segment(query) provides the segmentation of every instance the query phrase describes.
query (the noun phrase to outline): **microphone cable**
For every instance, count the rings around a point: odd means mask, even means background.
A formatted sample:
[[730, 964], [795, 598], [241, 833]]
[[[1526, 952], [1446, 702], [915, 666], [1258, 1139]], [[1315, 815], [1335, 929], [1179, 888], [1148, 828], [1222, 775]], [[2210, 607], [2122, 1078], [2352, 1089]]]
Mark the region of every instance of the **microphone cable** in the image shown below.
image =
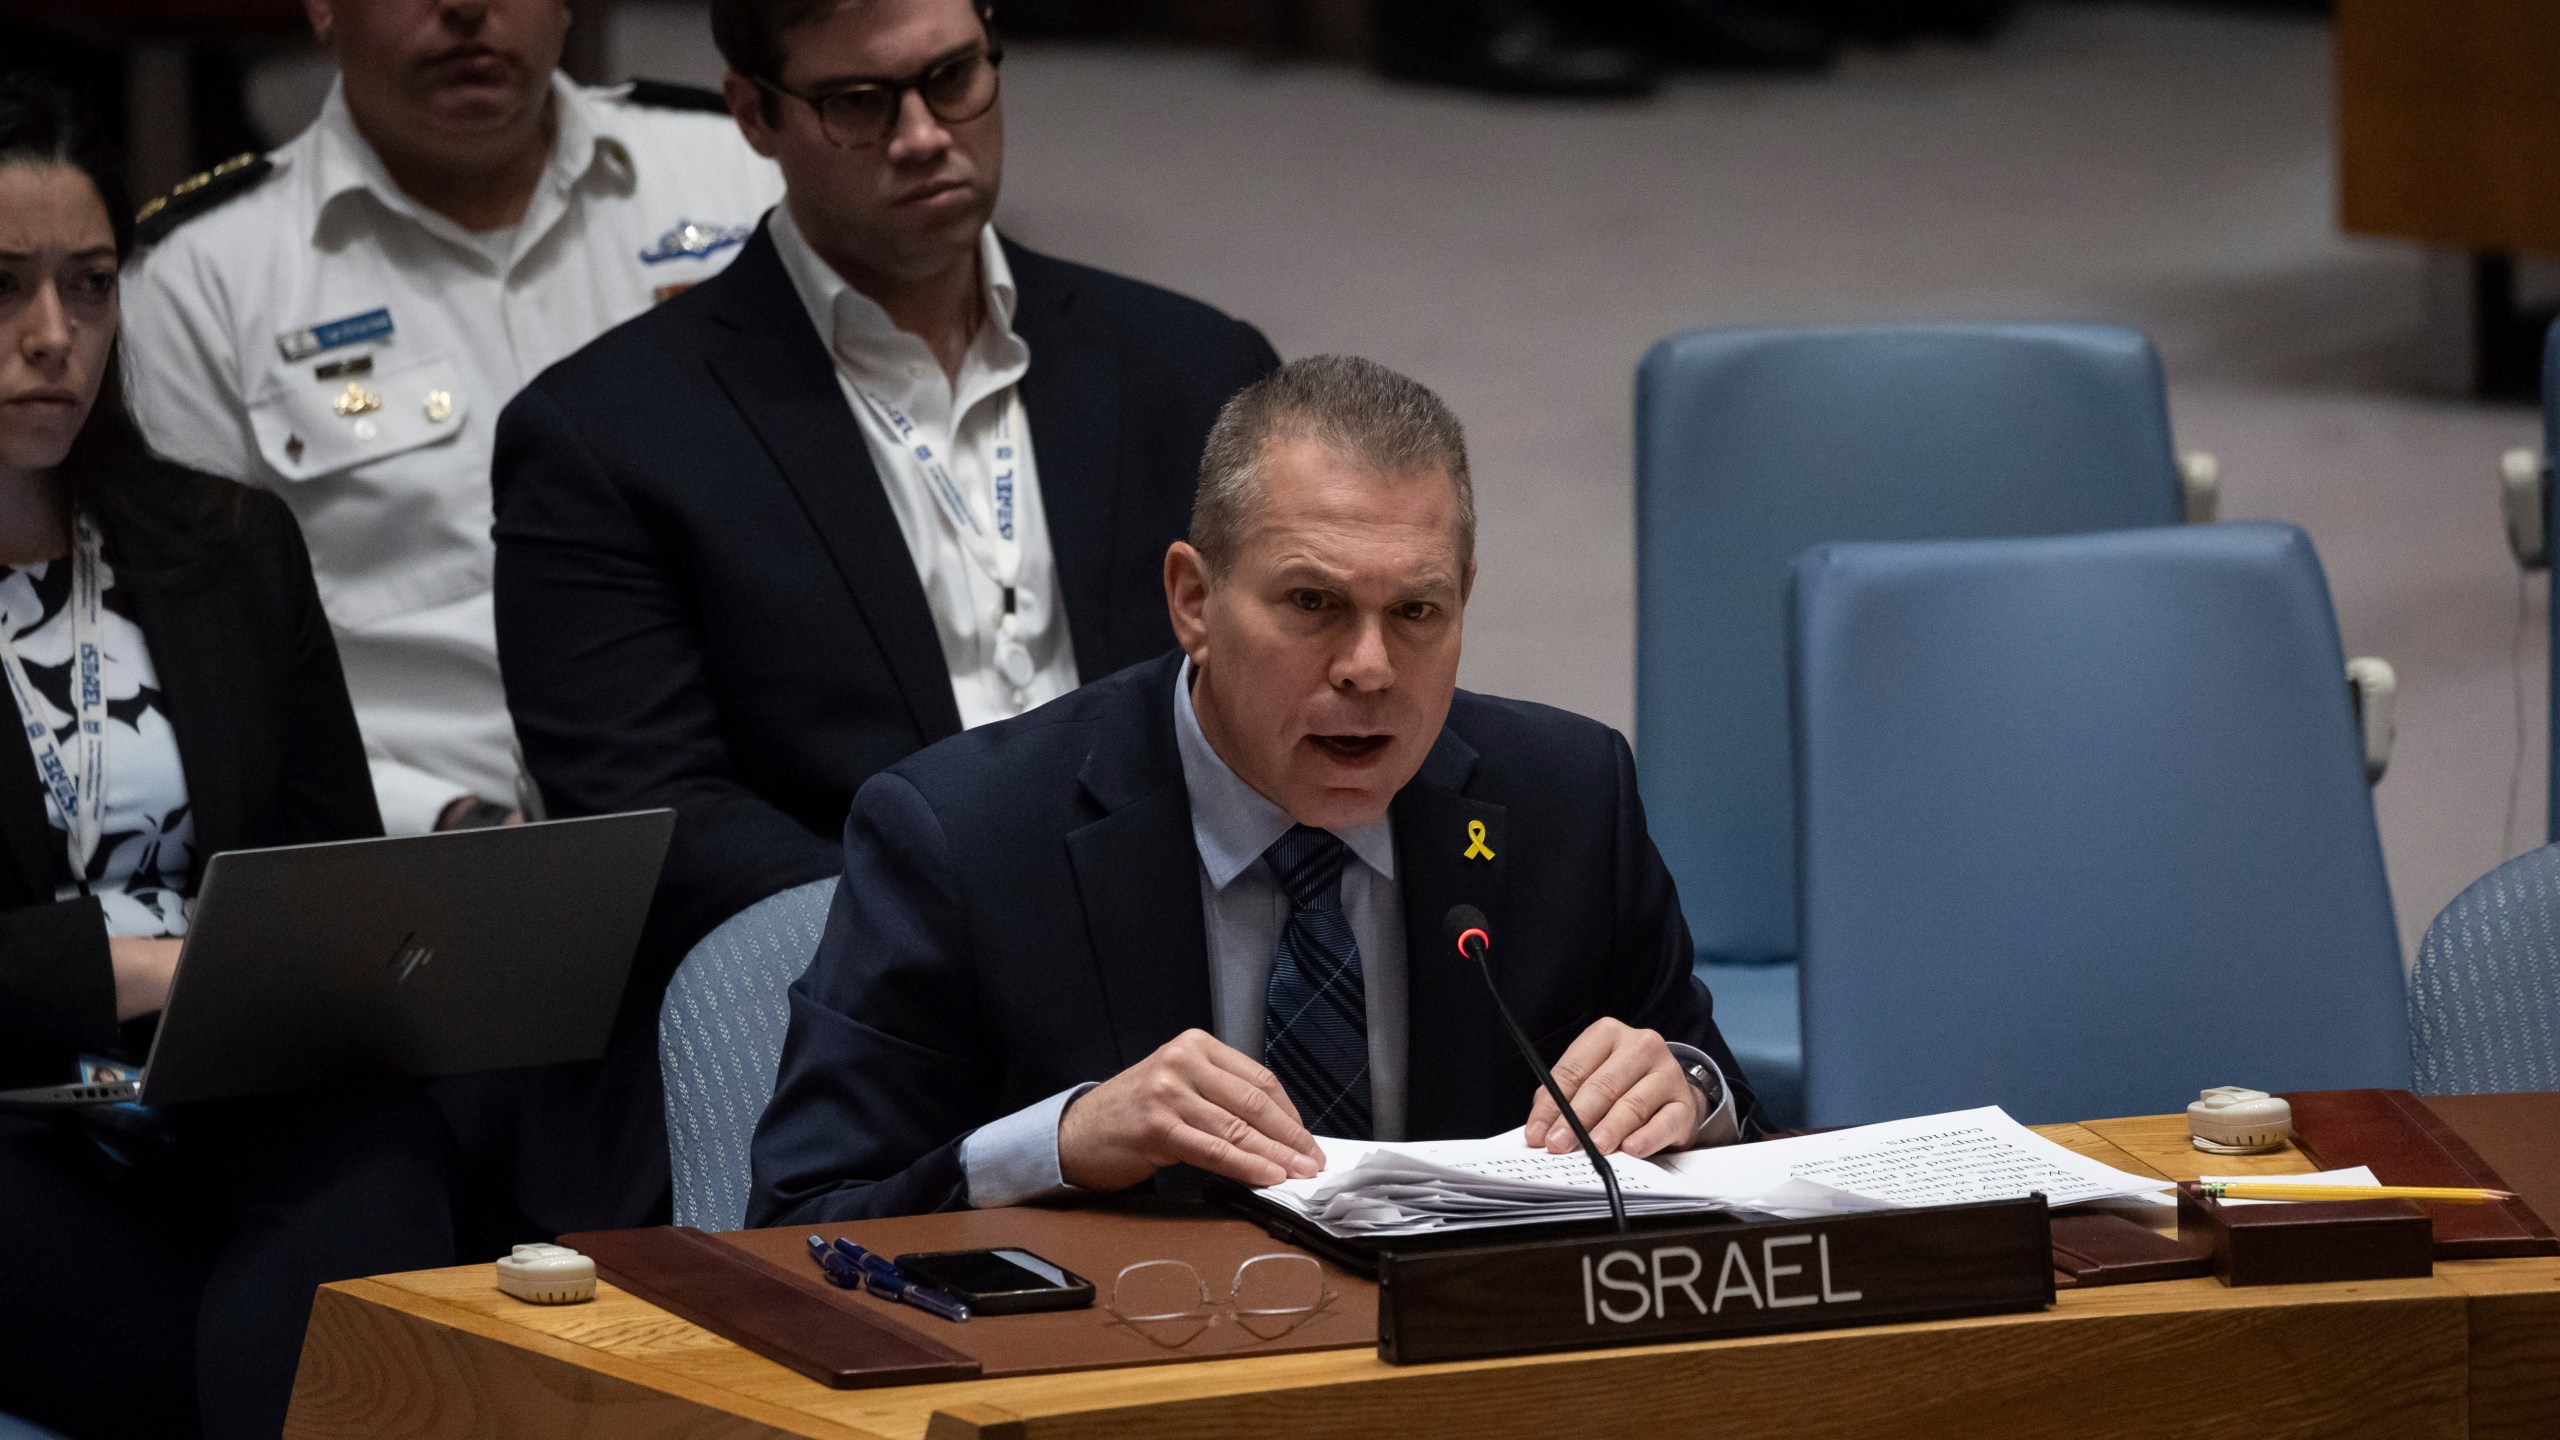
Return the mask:
[[1628, 1216], [1614, 1169], [1603, 1159], [1585, 1126], [1528, 1037], [1507, 1007], [1491, 974], [1488, 957], [1490, 941], [1486, 917], [1474, 906], [1458, 905], [1447, 913], [1443, 929], [1462, 955], [1476, 962], [1498, 1014], [1520, 1053], [1559, 1110], [1603, 1184], [1616, 1234], [1629, 1234]]

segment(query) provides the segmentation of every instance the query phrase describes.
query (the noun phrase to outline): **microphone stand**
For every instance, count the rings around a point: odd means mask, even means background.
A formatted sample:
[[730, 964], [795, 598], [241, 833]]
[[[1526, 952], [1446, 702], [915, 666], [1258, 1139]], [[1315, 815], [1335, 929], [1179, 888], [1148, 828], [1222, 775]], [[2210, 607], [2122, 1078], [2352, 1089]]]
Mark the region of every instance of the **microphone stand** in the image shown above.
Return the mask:
[[[1559, 1110], [1603, 1184], [1615, 1233], [1623, 1235], [1629, 1232], [1627, 1213], [1614, 1170], [1602, 1157], [1585, 1126], [1503, 1000], [1491, 974], [1488, 958], [1490, 939], [1482, 927], [1481, 914], [1470, 914], [1457, 942], [1461, 953], [1476, 962], [1496, 1009], [1520, 1053]], [[1453, 923], [1459, 918], [1453, 911]]]

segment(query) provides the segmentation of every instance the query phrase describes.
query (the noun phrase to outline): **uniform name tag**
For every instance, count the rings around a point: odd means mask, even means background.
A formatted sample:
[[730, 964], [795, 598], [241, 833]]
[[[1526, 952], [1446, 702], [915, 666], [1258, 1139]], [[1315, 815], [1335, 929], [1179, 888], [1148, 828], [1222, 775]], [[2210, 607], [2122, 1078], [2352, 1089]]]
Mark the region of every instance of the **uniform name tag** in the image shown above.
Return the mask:
[[388, 308], [378, 309], [299, 330], [282, 333], [277, 338], [278, 348], [287, 362], [298, 362], [326, 351], [385, 338], [394, 332], [394, 324]]
[[728, 247], [742, 243], [754, 233], [751, 225], [724, 225], [680, 219], [672, 228], [638, 253], [641, 263], [653, 265], [679, 259], [704, 257]]

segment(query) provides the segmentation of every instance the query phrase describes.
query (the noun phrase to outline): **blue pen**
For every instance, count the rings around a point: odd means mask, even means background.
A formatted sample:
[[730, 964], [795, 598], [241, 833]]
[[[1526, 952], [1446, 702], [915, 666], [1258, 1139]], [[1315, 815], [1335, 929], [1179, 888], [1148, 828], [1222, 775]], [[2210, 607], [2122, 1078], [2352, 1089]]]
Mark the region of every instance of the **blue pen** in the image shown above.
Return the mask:
[[841, 1288], [858, 1289], [862, 1286], [862, 1272], [858, 1262], [839, 1253], [820, 1236], [811, 1234], [807, 1241], [812, 1258], [821, 1268], [829, 1282]]
[[940, 1291], [907, 1279], [903, 1274], [884, 1262], [879, 1268], [866, 1268], [865, 1287], [870, 1292], [926, 1311], [952, 1322], [965, 1322], [970, 1319], [970, 1311], [965, 1303]]
[[[955, 1323], [967, 1321], [971, 1315], [966, 1303], [937, 1289], [911, 1280], [891, 1261], [847, 1239], [837, 1238], [823, 1257], [818, 1236], [810, 1236], [811, 1253], [827, 1271], [830, 1281], [846, 1288], [860, 1287], [882, 1299], [908, 1304]], [[853, 1271], [859, 1279], [845, 1279], [839, 1267]]]

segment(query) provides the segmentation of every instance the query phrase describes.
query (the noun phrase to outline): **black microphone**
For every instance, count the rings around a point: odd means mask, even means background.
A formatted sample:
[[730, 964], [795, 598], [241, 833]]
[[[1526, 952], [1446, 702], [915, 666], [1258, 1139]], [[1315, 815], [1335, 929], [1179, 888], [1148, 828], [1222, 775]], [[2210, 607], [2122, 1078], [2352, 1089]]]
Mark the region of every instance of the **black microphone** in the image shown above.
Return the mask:
[[1463, 956], [1473, 960], [1480, 969], [1496, 1009], [1520, 1053], [1559, 1110], [1603, 1184], [1617, 1234], [1628, 1233], [1627, 1215], [1614, 1169], [1602, 1158], [1587, 1130], [1532, 1043], [1505, 1004], [1494, 981], [1487, 958], [1491, 944], [1485, 916], [1476, 907], [1461, 904], [1447, 911], [1443, 932]]

